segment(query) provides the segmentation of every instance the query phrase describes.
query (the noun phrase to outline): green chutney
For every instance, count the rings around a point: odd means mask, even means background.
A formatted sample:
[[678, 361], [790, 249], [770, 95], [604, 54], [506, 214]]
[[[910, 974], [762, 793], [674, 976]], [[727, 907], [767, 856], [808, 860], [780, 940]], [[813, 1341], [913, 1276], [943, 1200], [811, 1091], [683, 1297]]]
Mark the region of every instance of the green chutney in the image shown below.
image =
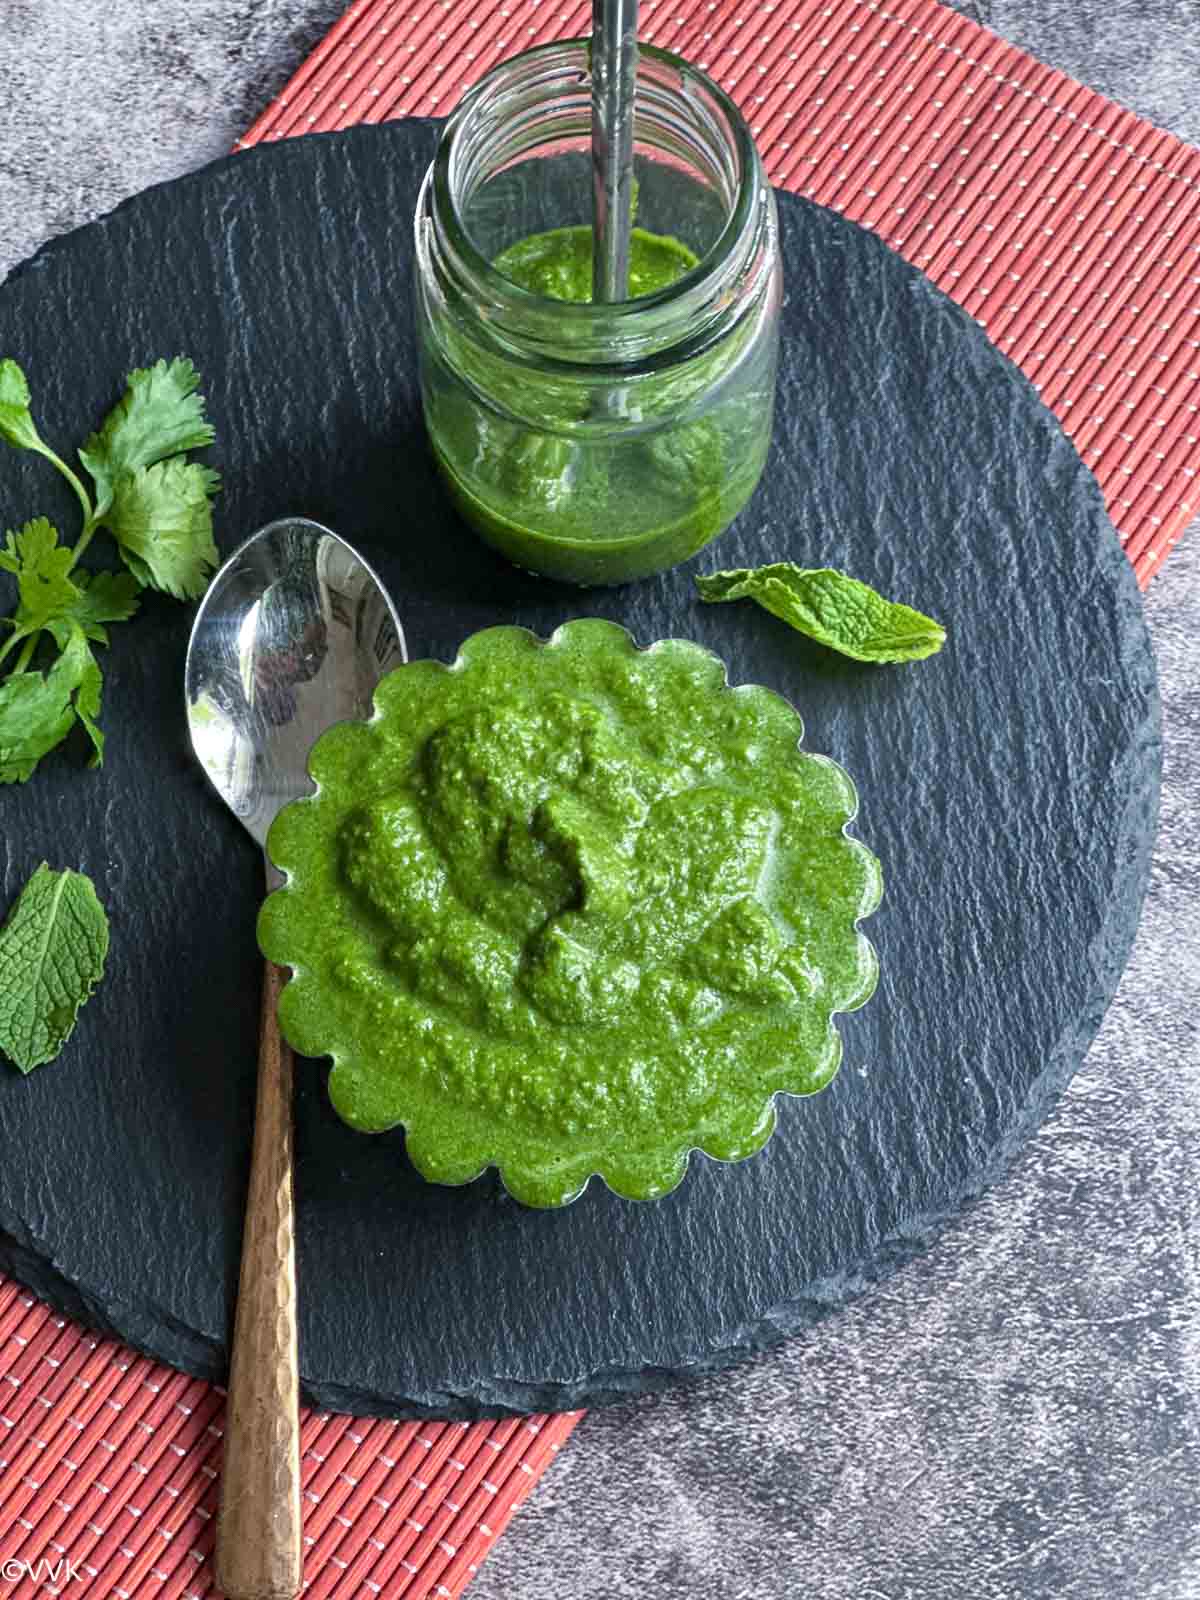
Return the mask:
[[720, 659], [684, 640], [638, 649], [623, 628], [598, 620], [571, 621], [545, 643], [520, 628], [498, 627], [469, 637], [452, 667], [425, 660], [395, 670], [378, 687], [374, 720], [335, 726], [315, 744], [309, 765], [319, 791], [284, 808], [270, 831], [268, 850], [289, 881], [264, 903], [258, 927], [263, 953], [294, 970], [278, 1011], [285, 1036], [303, 1055], [331, 1055], [330, 1098], [345, 1122], [367, 1133], [404, 1125], [410, 1159], [432, 1181], [462, 1184], [494, 1164], [512, 1195], [531, 1206], [558, 1206], [576, 1197], [594, 1172], [625, 1197], [652, 1199], [679, 1183], [693, 1147], [729, 1161], [757, 1152], [773, 1130], [775, 1093], [809, 1094], [830, 1082], [841, 1055], [833, 1014], [862, 1005], [875, 986], [876, 958], [856, 923], [878, 904], [881, 882], [877, 859], [845, 830], [857, 807], [852, 782], [838, 765], [800, 750], [801, 721], [789, 703], [761, 687], [728, 688]]
[[[422, 339], [423, 390], [428, 430], [436, 461], [458, 510], [476, 531], [517, 566], [580, 584], [616, 584], [665, 569], [697, 552], [726, 527], [746, 502], [760, 477], [770, 439], [774, 367], [755, 355], [752, 318], [743, 329], [678, 366], [600, 382], [523, 369], [444, 327], [440, 343], [426, 331]], [[592, 229], [576, 225], [520, 239], [493, 262], [503, 276], [543, 299], [582, 303], [591, 301]], [[699, 264], [693, 251], [676, 239], [634, 228], [630, 244], [630, 299], [635, 300], [670, 286]], [[563, 330], [563, 354], [569, 359], [569, 330]]]
[[[590, 225], [554, 229], [517, 242], [501, 253], [492, 263], [502, 274], [535, 295], [569, 302], [586, 303], [592, 300], [593, 234]], [[699, 264], [696, 254], [679, 240], [634, 227], [630, 237], [628, 284], [630, 299], [637, 299], [671, 285]]]

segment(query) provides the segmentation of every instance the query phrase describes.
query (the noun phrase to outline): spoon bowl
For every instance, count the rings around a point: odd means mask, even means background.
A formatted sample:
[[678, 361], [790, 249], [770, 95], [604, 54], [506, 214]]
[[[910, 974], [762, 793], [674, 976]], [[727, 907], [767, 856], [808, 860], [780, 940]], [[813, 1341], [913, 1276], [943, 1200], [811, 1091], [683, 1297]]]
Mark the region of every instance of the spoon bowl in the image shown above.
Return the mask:
[[390, 599], [376, 574], [357, 552], [328, 528], [302, 517], [272, 521], [246, 540], [215, 574], [194, 621], [185, 666], [186, 711], [193, 749], [216, 790], [261, 847], [277, 811], [289, 801], [312, 791], [305, 763], [314, 740], [332, 723], [371, 716], [373, 691], [382, 675], [407, 660], [402, 627]]

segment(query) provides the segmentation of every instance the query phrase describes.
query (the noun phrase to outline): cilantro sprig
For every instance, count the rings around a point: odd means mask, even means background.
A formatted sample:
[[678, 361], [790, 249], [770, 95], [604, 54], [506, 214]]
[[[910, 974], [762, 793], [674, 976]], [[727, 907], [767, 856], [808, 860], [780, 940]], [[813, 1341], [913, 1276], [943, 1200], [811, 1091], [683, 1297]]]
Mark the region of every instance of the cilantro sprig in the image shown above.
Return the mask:
[[[212, 535], [211, 503], [220, 483], [216, 471], [187, 457], [214, 442], [214, 431], [205, 417], [199, 375], [189, 360], [178, 358], [130, 372], [123, 397], [77, 453], [93, 489], [43, 440], [32, 418], [27, 378], [15, 360], [0, 360], [0, 436], [14, 447], [42, 455], [65, 477], [81, 506], [83, 526], [73, 544], [62, 542], [58, 530], [42, 516], [8, 532], [0, 549], [0, 568], [17, 578], [17, 609], [0, 624], [0, 784], [27, 781], [42, 757], [61, 742], [78, 722], [92, 743], [92, 766], [102, 761], [104, 738], [98, 723], [103, 677], [92, 646], [108, 644], [108, 625], [134, 616], [142, 588], [155, 588], [181, 599], [199, 597], [219, 559]], [[100, 528], [111, 535], [127, 571], [87, 572], [78, 563]]]

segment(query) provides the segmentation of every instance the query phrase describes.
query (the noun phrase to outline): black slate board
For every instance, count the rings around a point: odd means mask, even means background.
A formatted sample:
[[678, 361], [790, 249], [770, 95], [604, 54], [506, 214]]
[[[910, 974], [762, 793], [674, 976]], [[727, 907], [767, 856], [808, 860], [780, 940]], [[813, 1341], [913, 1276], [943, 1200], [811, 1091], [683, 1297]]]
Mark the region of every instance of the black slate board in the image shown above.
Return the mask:
[[[787, 284], [777, 430], [764, 486], [719, 546], [681, 570], [628, 589], [582, 593], [521, 576], [477, 544], [449, 510], [430, 466], [420, 420], [410, 319], [412, 206], [437, 126], [414, 122], [286, 142], [216, 163], [48, 246], [0, 289], [0, 350], [27, 366], [45, 436], [67, 449], [116, 399], [125, 370], [164, 354], [189, 353], [203, 370], [225, 483], [218, 524], [224, 549], [275, 515], [308, 513], [360, 543], [394, 590], [414, 654], [448, 658], [472, 629], [507, 620], [544, 632], [581, 613], [617, 618], [641, 641], [686, 634], [725, 656], [733, 681], [763, 681], [799, 703], [810, 745], [847, 765], [863, 795], [857, 831], [882, 857], [889, 892], [869, 926], [884, 972], [872, 1004], [842, 1023], [847, 1059], [833, 1087], [811, 1102], [783, 1101], [779, 1131], [762, 1156], [730, 1169], [696, 1158], [682, 1188], [659, 1204], [631, 1206], [596, 1185], [563, 1213], [525, 1212], [489, 1176], [460, 1191], [424, 1185], [406, 1164], [400, 1135], [370, 1139], [348, 1132], [327, 1108], [320, 1064], [303, 1069], [297, 1100], [303, 1379], [320, 1406], [400, 1415], [577, 1406], [723, 1364], [792, 1332], [908, 1257], [990, 1180], [1048, 1111], [1090, 1043], [1128, 954], [1147, 877], [1160, 763], [1156, 682], [1138, 595], [1094, 481], [1030, 385], [966, 316], [868, 233], [791, 195], [780, 196]], [[112, 913], [111, 970], [61, 1061], [25, 1079], [0, 1065], [0, 1264], [61, 1307], [192, 1373], [223, 1376], [248, 1153], [259, 975], [252, 928], [262, 869], [253, 847], [207, 789], [186, 745], [180, 686], [189, 610], [155, 598], [106, 653], [108, 764], [85, 774], [78, 751], [51, 759], [27, 787], [0, 791], [5, 905], [41, 858], [90, 871]], [[690, 571], [783, 558], [840, 566], [949, 622], [949, 648], [920, 666], [879, 670], [837, 661], [755, 608], [695, 605]], [[73, 528], [71, 500], [42, 462], [5, 453], [0, 510], [11, 523], [43, 510]]]

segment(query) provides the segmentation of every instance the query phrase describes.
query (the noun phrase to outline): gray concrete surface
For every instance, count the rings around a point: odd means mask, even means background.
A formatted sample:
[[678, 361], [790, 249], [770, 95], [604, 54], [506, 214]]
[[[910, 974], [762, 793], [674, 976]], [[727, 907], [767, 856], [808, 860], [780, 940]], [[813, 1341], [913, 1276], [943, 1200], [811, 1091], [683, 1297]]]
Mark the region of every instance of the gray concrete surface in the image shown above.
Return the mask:
[[[1153, 583], [1147, 600], [1165, 700], [1166, 763], [1163, 817], [1153, 883], [1132, 963], [1084, 1070], [1009, 1178], [930, 1254], [836, 1319], [734, 1374], [589, 1416], [499, 1545], [470, 1592], [480, 1600], [974, 1600], [1200, 1600], [1200, 940], [1197, 808], [1200, 780], [1200, 528], [1194, 529]], [[338, 0], [0, 0], [0, 271], [51, 235], [103, 211], [127, 194], [224, 151], [342, 9]], [[963, 0], [958, 9], [1187, 138], [1200, 140], [1200, 2], [1187, 0]]]

